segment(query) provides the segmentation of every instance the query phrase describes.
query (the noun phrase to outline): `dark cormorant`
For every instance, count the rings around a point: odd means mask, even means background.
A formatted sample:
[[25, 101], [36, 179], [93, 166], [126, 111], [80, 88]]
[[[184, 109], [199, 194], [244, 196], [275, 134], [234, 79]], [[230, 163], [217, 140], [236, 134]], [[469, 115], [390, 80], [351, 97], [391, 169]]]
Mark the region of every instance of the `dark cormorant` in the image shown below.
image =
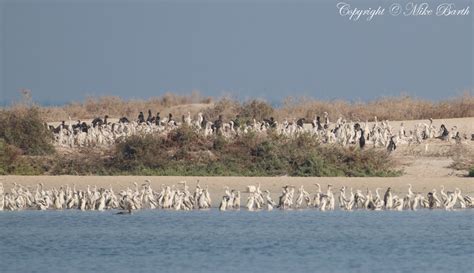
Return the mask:
[[305, 118], [301, 118], [297, 120], [297, 125], [302, 128], [303, 128], [304, 122], [307, 120]]
[[394, 137], [396, 136], [391, 136], [388, 147], [387, 146], [387, 151], [390, 153], [395, 150], [396, 150], [396, 145], [394, 141]]
[[213, 129], [215, 133], [221, 133], [221, 129], [223, 124], [223, 116], [221, 115], [220, 114], [218, 120], [215, 121], [213, 125]]
[[138, 116], [138, 123], [144, 123], [145, 121], [143, 112], [140, 112]]
[[148, 111], [148, 116], [146, 121], [152, 123], [154, 120], [155, 119], [152, 115], [152, 113], [150, 109]]
[[362, 150], [365, 146], [365, 141], [364, 130], [360, 129], [361, 135], [359, 139], [359, 145]]
[[442, 124], [441, 127], [442, 131], [443, 131], [441, 135], [441, 136], [438, 137], [443, 140], [448, 140], [449, 135], [449, 131], [446, 128], [444, 124]]
[[129, 123], [129, 122], [128, 118], [124, 117], [123, 117], [119, 119], [119, 122], [124, 123]]

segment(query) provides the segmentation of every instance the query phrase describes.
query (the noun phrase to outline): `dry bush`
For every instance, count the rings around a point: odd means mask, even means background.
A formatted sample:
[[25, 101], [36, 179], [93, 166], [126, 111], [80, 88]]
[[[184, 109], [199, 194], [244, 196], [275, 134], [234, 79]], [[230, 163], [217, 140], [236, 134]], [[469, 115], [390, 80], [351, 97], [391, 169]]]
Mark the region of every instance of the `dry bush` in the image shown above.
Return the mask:
[[262, 100], [252, 100], [246, 101], [242, 103], [234, 99], [228, 97], [224, 97], [219, 100], [211, 106], [207, 107], [203, 113], [205, 118], [212, 121], [217, 119], [221, 114], [225, 120], [235, 119], [237, 115], [240, 115], [241, 121], [251, 121], [255, 118], [257, 120], [261, 120], [270, 118], [275, 112], [274, 108], [268, 103]]
[[13, 164], [21, 153], [20, 149], [19, 149], [12, 145], [7, 144], [1, 137], [0, 140], [0, 175], [4, 175], [10, 172], [9, 167], [13, 165]]
[[290, 175], [295, 176], [393, 176], [401, 174], [398, 170], [394, 170], [388, 152], [371, 149], [366, 150], [354, 149], [346, 149], [335, 146], [321, 146], [316, 139], [307, 134], [300, 135], [296, 138], [288, 138], [274, 135], [267, 137], [250, 133], [231, 140], [227, 140], [219, 136], [206, 138], [198, 134], [189, 128], [184, 127], [175, 130], [167, 137], [152, 135], [147, 135], [143, 137], [136, 136], [129, 138], [118, 144], [108, 166], [103, 168], [116, 173], [127, 174], [174, 175], [209, 175], [268, 176]]
[[458, 145], [454, 148], [452, 157], [453, 161], [453, 162], [450, 167], [455, 169], [458, 170], [465, 170], [469, 171], [474, 170], [474, 149], [471, 147], [467, 145]]
[[35, 107], [25, 107], [17, 106], [8, 110], [0, 110], [0, 139], [4, 139], [7, 144], [12, 145], [22, 150], [25, 154], [32, 155], [39, 155], [50, 154], [54, 152], [51, 135], [46, 127], [44, 122], [40, 117], [38, 109]]
[[[340, 116], [350, 120], [372, 121], [376, 115], [379, 120], [403, 120], [474, 117], [474, 96], [467, 92], [461, 96], [436, 102], [415, 98], [403, 95], [396, 97], [387, 97], [365, 102], [359, 101], [353, 102], [342, 100], [324, 101], [306, 97], [295, 98], [289, 97], [285, 99], [280, 107], [274, 108], [264, 101], [254, 100], [243, 102], [229, 96], [222, 97], [215, 102], [209, 97], [203, 97], [198, 92], [194, 92], [189, 95], [177, 95], [168, 93], [160, 97], [156, 97], [145, 100], [125, 100], [119, 97], [110, 96], [102, 97], [89, 97], [83, 102], [72, 102], [64, 106], [48, 107], [39, 107], [42, 117], [47, 121], [56, 121], [67, 120], [70, 116], [73, 120], [80, 119], [91, 119], [95, 117], [107, 115], [113, 118], [125, 116], [134, 120], [140, 111], [146, 112], [150, 109], [154, 115], [159, 111], [163, 117], [171, 112], [177, 118], [190, 112], [194, 119], [198, 112], [203, 112], [207, 120], [216, 120], [220, 114], [227, 120], [233, 118], [238, 114], [249, 119], [255, 118], [259, 119], [268, 118], [272, 115], [278, 120], [291, 119], [304, 117], [311, 120], [317, 115], [322, 116], [324, 112], [328, 112], [332, 121]], [[31, 105], [31, 95], [28, 101]]]
[[408, 96], [392, 97], [388, 97], [366, 102], [351, 102], [340, 100], [326, 101], [322, 101], [304, 97], [298, 99], [291, 97], [285, 99], [283, 106], [276, 111], [276, 115], [279, 119], [304, 117], [312, 119], [317, 115], [322, 115], [324, 111], [329, 113], [331, 117], [335, 118], [341, 116], [347, 119], [356, 120], [373, 120], [376, 115], [379, 120], [411, 120], [432, 118], [436, 119], [443, 118], [449, 118], [474, 117], [474, 97], [469, 92], [463, 95], [456, 98], [435, 102], [413, 98]]
[[176, 117], [186, 114], [188, 111], [187, 107], [179, 107], [182, 106], [200, 104], [208, 106], [212, 104], [212, 98], [208, 97], [203, 97], [196, 91], [188, 95], [179, 95], [167, 93], [160, 97], [155, 97], [145, 100], [141, 99], [125, 100], [119, 97], [114, 96], [96, 97], [89, 97], [83, 102], [72, 102], [66, 105], [57, 107], [41, 107], [41, 115], [48, 121], [59, 121], [68, 119], [70, 117], [73, 119], [90, 119], [101, 116], [108, 115], [114, 118], [119, 118], [125, 116], [131, 118], [135, 118], [141, 110], [146, 113], [150, 109], [154, 115], [158, 112], [166, 113], [172, 110]]
[[274, 114], [274, 110], [272, 106], [266, 102], [265, 101], [257, 100], [251, 100], [244, 103], [243, 104], [241, 108], [240, 115], [244, 118], [252, 119], [254, 118], [257, 120], [261, 120], [270, 118]]
[[229, 97], [223, 97], [212, 105], [206, 108], [203, 113], [205, 118], [212, 121], [216, 120], [219, 116], [220, 115], [222, 115], [225, 120], [232, 119], [240, 112], [241, 107], [240, 103], [236, 100]]

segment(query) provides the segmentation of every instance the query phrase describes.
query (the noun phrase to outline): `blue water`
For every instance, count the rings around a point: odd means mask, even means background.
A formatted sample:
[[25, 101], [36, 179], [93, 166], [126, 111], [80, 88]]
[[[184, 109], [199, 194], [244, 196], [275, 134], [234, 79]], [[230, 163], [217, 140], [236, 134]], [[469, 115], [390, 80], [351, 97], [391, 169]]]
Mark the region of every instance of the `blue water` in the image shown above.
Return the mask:
[[238, 212], [201, 211], [183, 212], [150, 210], [140, 211], [132, 215], [115, 215], [115, 212], [43, 211], [0, 212], [0, 272], [258, 272], [448, 272], [474, 272], [474, 210], [447, 212], [443, 211], [389, 212], [360, 211], [350, 212], [338, 211], [332, 212], [306, 211]]

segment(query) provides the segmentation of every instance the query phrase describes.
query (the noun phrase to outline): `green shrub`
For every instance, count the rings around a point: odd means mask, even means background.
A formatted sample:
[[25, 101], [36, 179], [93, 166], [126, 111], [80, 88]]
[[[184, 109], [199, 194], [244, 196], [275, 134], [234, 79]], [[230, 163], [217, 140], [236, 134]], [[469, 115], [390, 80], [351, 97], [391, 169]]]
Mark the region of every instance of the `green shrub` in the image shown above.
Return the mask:
[[0, 174], [50, 174], [61, 175], [65, 174], [78, 175], [173, 175], [204, 176], [279, 176], [283, 175], [298, 176], [391, 176], [401, 174], [391, 168], [389, 155], [383, 150], [346, 148], [329, 145], [322, 145], [308, 134], [302, 134], [294, 138], [274, 134], [264, 135], [251, 133], [227, 139], [221, 136], [204, 137], [191, 128], [185, 126], [174, 130], [166, 136], [153, 135], [135, 136], [120, 140], [111, 150], [100, 150], [84, 148], [78, 154], [68, 155], [34, 157], [21, 155], [22, 151], [0, 138]]
[[53, 175], [118, 175], [120, 174], [118, 169], [112, 168], [109, 165], [109, 161], [94, 154], [89, 154], [76, 157], [65, 156], [61, 156], [55, 159], [45, 168], [44, 172]]
[[30, 108], [22, 108], [0, 111], [0, 138], [3, 138], [7, 144], [13, 145], [21, 149], [26, 155], [42, 155], [54, 153], [54, 148], [52, 144], [51, 134], [40, 117], [39, 112], [37, 108], [32, 107]]
[[364, 150], [327, 145], [321, 145], [309, 135], [303, 134], [295, 138], [289, 138], [275, 135], [265, 136], [249, 133], [230, 140], [217, 136], [207, 138], [197, 135], [191, 128], [181, 128], [171, 132], [167, 138], [151, 135], [130, 137], [117, 145], [106, 168], [111, 171], [123, 174], [168, 175], [209, 175], [270, 176], [280, 175], [303, 176], [387, 176], [400, 175], [398, 171], [392, 170], [388, 153], [384, 151], [371, 149]]
[[213, 149], [216, 150], [222, 150], [225, 146], [227, 143], [226, 144], [226, 139], [222, 136], [219, 135], [215, 137], [213, 143]]
[[0, 138], [0, 175], [14, 174], [19, 175], [39, 175], [44, 173], [46, 169], [45, 169], [42, 158], [29, 157], [27, 156], [22, 156], [22, 151], [18, 148], [12, 145], [7, 144], [4, 139]]
[[7, 144], [5, 140], [2, 138], [0, 138], [0, 175], [4, 175], [9, 173], [11, 169], [12, 164], [13, 164], [20, 153], [20, 151], [16, 148], [11, 145]]
[[172, 131], [171, 131], [168, 136], [168, 140], [166, 144], [170, 146], [181, 146], [181, 147], [190, 145], [191, 144], [198, 143], [202, 141], [203, 137], [202, 135], [192, 128], [186, 125], [184, 125]]
[[160, 167], [160, 163], [163, 159], [163, 153], [167, 153], [164, 145], [165, 139], [155, 137], [151, 135], [147, 135], [145, 136], [133, 136], [117, 144], [114, 156], [114, 162], [119, 169], [124, 170], [131, 170], [136, 169], [142, 166], [155, 167]]

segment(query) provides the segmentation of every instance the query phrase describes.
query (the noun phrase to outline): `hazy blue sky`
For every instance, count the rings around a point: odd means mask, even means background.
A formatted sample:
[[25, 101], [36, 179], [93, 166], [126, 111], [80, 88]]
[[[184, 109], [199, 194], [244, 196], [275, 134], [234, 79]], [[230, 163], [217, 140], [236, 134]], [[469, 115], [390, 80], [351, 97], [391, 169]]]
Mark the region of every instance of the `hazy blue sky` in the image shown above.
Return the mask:
[[[414, 96], [435, 100], [455, 96], [466, 90], [473, 90], [473, 1], [450, 1], [460, 8], [470, 6], [471, 15], [446, 17], [428, 16], [392, 16], [387, 13], [368, 21], [363, 17], [357, 21], [341, 16], [334, 0], [292, 1], [94, 1], [0, 0], [0, 103], [10, 103], [22, 88], [31, 89], [35, 100], [42, 103], [58, 104], [73, 100], [81, 100], [87, 95], [116, 95], [128, 98], [147, 98], [169, 92], [188, 93], [195, 89], [206, 95], [217, 96], [230, 93], [243, 99], [257, 97], [276, 102], [287, 96], [305, 95], [325, 99], [341, 98], [366, 100], [386, 95], [397, 95], [404, 92]], [[389, 7], [394, 1], [347, 1], [352, 7], [365, 8]], [[437, 5], [428, 1], [433, 9]]]

